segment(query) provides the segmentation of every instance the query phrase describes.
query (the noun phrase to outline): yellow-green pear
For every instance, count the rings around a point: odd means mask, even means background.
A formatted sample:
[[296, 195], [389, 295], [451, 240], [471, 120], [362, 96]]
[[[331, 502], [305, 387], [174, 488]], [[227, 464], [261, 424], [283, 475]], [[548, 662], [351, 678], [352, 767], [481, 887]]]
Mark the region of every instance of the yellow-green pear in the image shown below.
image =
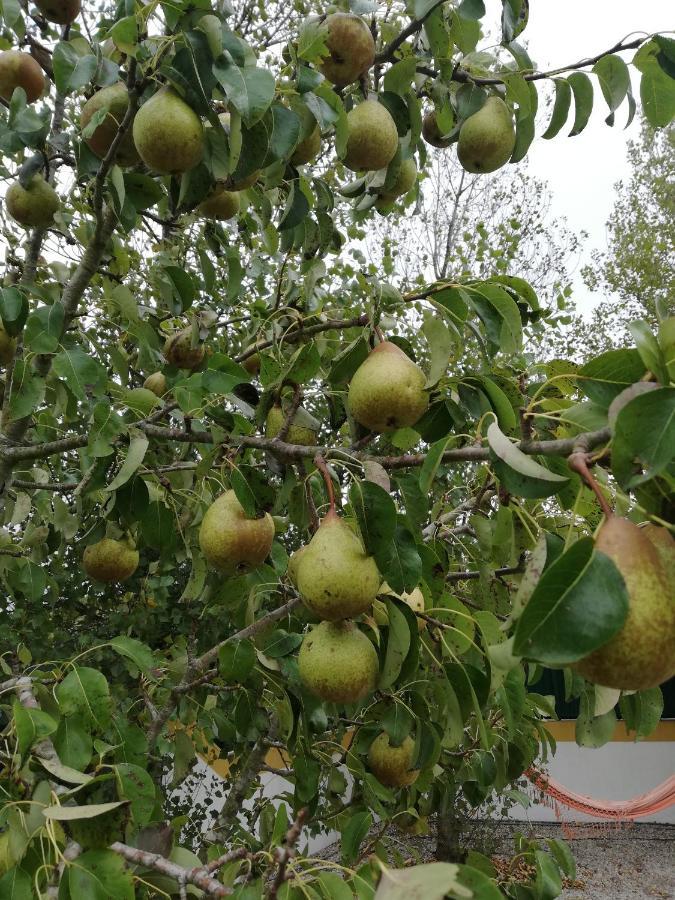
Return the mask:
[[[287, 443], [308, 446], [317, 446], [317, 431], [303, 424], [303, 413], [307, 415], [303, 408], [299, 407], [293, 416], [290, 427], [284, 439]], [[270, 409], [266, 418], [266, 424], [265, 431], [266, 437], [273, 439], [279, 434], [286, 419], [286, 413], [281, 405], [275, 403]]]
[[624, 579], [629, 599], [628, 614], [621, 631], [608, 642], [573, 666], [589, 681], [605, 687], [623, 690], [642, 690], [658, 686], [675, 674], [675, 603], [673, 599], [672, 583], [669, 584], [658, 553], [653, 544], [638, 526], [626, 519], [613, 516], [603, 523], [598, 532], [595, 543], [596, 550], [606, 555], [612, 560]]
[[241, 364], [244, 369], [250, 374], [255, 376], [260, 373], [261, 363], [261, 359], [259, 354], [255, 353], [244, 360]]
[[143, 387], [153, 392], [157, 397], [161, 397], [166, 393], [167, 387], [167, 383], [166, 376], [161, 372], [155, 372], [146, 378], [144, 382]]
[[150, 169], [163, 174], [181, 174], [195, 167], [202, 159], [204, 147], [204, 136], [202, 123], [199, 117], [177, 93], [168, 87], [164, 87], [152, 96], [140, 109], [135, 117], [133, 127], [133, 137], [136, 148], [142, 160]]
[[83, 554], [82, 562], [84, 570], [89, 577], [100, 582], [117, 582], [127, 580], [136, 570], [139, 563], [139, 554], [136, 548], [128, 542], [105, 538], [100, 541], [86, 547]]
[[[105, 108], [109, 109], [106, 117], [90, 137], [86, 138], [86, 142], [95, 155], [101, 158], [105, 157], [119, 130], [119, 127], [127, 112], [128, 106], [128, 91], [125, 83], [119, 82], [95, 93], [83, 106], [80, 116], [80, 127], [84, 130], [96, 113]], [[132, 129], [129, 128], [119, 144], [116, 153], [116, 162], [121, 166], [131, 166], [136, 164], [140, 158], [133, 139]]]
[[650, 523], [641, 529], [642, 533], [648, 538], [658, 553], [671, 593], [675, 596], [675, 540], [670, 531], [666, 528]]
[[267, 512], [260, 518], [248, 518], [233, 490], [228, 490], [216, 499], [207, 510], [204, 516], [199, 533], [199, 541], [201, 549], [206, 559], [211, 566], [225, 573], [231, 574], [245, 572], [262, 564], [270, 552], [275, 532], [274, 520]]
[[383, 785], [390, 787], [404, 787], [413, 784], [419, 776], [419, 771], [412, 768], [415, 741], [410, 736], [406, 737], [399, 747], [392, 746], [388, 733], [382, 732], [371, 744], [368, 753], [368, 768]]
[[394, 120], [385, 106], [376, 100], [367, 100], [354, 107], [347, 115], [348, 134], [343, 162], [346, 167], [352, 170], [377, 170], [387, 167], [394, 157], [398, 147], [398, 133]]
[[318, 155], [321, 149], [321, 132], [318, 124], [315, 124], [309, 135], [297, 144], [290, 160], [293, 165], [297, 166], [305, 164], [315, 159]]
[[80, 12], [81, 6], [81, 0], [35, 0], [35, 4], [47, 20], [62, 25], [66, 25], [71, 23], [76, 19]]
[[451, 141], [444, 137], [438, 125], [436, 110], [431, 110], [424, 115], [422, 129], [422, 135], [425, 141], [436, 148], [443, 149], [450, 147]]
[[314, 695], [327, 702], [352, 704], [374, 692], [379, 672], [379, 663], [377, 653], [373, 645], [354, 623], [349, 621], [334, 623], [324, 621], [312, 629], [303, 639], [298, 658], [298, 670], [303, 685]]
[[297, 587], [305, 605], [324, 620], [333, 621], [358, 616], [370, 607], [377, 594], [381, 580], [375, 560], [366, 554], [360, 539], [347, 523], [331, 510], [325, 517], [303, 553], [297, 568]]
[[417, 179], [417, 167], [414, 159], [410, 158], [402, 161], [398, 174], [394, 183], [390, 189], [381, 193], [376, 204], [379, 207], [389, 205], [394, 202], [400, 197], [406, 195], [412, 188], [415, 184]]
[[287, 573], [292, 584], [297, 588], [298, 567], [303, 555], [307, 549], [307, 545], [300, 547], [290, 555], [287, 568]]
[[197, 208], [197, 213], [205, 217], [224, 221], [235, 217], [239, 214], [240, 208], [240, 197], [238, 192], [229, 191], [225, 190], [224, 186], [219, 185], [201, 202]]
[[28, 103], [33, 103], [44, 94], [45, 82], [43, 71], [37, 61], [29, 54], [14, 50], [0, 52], [0, 97], [9, 102], [15, 89], [20, 86], [25, 91]]
[[359, 17], [350, 13], [336, 12], [326, 17], [321, 27], [324, 34], [328, 54], [321, 61], [319, 67], [324, 77], [337, 86], [343, 87], [356, 81], [373, 65], [375, 54], [375, 45], [373, 37], [366, 23]]
[[488, 173], [496, 170], [508, 162], [514, 150], [516, 137], [511, 113], [505, 102], [499, 97], [491, 96], [486, 101], [482, 108], [467, 118], [460, 129], [457, 150], [458, 159], [465, 170], [471, 173]]
[[[416, 613], [425, 611], [425, 602], [423, 594], [420, 588], [416, 587], [410, 592], [404, 592], [400, 594], [393, 591], [385, 581], [381, 586], [378, 592], [380, 594], [389, 594], [400, 599], [408, 605], [412, 611]], [[426, 627], [426, 620], [417, 616], [418, 630], [421, 631]]]
[[138, 387], [127, 391], [124, 395], [124, 402], [129, 410], [143, 417], [148, 416], [160, 402], [157, 395], [153, 391], [146, 387]]
[[206, 352], [202, 343], [192, 346], [192, 328], [187, 328], [168, 336], [163, 351], [166, 361], [179, 368], [190, 369], [196, 369], [203, 361]]
[[33, 227], [46, 228], [54, 224], [53, 219], [60, 206], [60, 201], [53, 187], [39, 174], [35, 174], [25, 189], [18, 180], [10, 186], [5, 196], [5, 204], [8, 212], [16, 222], [27, 228]]
[[9, 365], [14, 357], [16, 346], [16, 339], [11, 337], [7, 332], [0, 321], [0, 364], [4, 366]]
[[428, 396], [424, 389], [426, 381], [424, 373], [398, 346], [387, 340], [377, 345], [353, 375], [348, 392], [348, 405], [350, 413], [357, 422], [374, 432], [388, 432], [396, 429], [415, 425], [428, 407]]

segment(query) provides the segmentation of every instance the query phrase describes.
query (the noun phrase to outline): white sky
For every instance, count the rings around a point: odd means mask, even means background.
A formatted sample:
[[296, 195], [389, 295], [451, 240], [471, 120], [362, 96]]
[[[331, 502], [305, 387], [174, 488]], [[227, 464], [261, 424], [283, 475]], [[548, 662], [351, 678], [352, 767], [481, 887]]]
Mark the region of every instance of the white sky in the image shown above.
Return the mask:
[[[583, 261], [589, 260], [591, 248], [605, 248], [605, 223], [611, 211], [615, 194], [614, 183], [630, 174], [626, 156], [626, 142], [639, 134], [638, 116], [628, 130], [623, 129], [627, 115], [627, 104], [619, 108], [616, 125], [612, 129], [603, 123], [608, 109], [595, 79], [592, 75], [596, 90], [591, 120], [581, 135], [569, 139], [573, 108], [566, 126], [553, 141], [540, 140], [541, 126], [527, 156], [530, 173], [548, 180], [553, 196], [552, 214], [566, 217], [573, 231], [586, 230], [589, 234]], [[530, 54], [538, 68], [552, 68], [588, 57], [610, 47], [633, 32], [663, 32], [675, 29], [675, 4], [667, 0], [553, 0], [531, 0], [529, 25], [524, 33]], [[574, 297], [581, 312], [588, 309], [600, 298], [592, 296], [577, 276]], [[487, 0], [486, 24], [500, 21], [501, 5], [500, 0]], [[639, 99], [639, 81], [633, 77], [634, 95]], [[636, 51], [631, 51], [623, 57], [628, 63]]]

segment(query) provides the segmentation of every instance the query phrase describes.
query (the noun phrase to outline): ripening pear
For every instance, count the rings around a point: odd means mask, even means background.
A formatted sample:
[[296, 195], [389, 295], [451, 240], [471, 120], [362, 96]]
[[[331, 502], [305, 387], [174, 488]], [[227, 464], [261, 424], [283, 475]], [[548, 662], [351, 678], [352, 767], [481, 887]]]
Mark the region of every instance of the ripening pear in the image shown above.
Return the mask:
[[[108, 114], [90, 137], [86, 138], [86, 142], [95, 155], [101, 158], [105, 157], [119, 130], [119, 127], [127, 112], [129, 99], [126, 85], [121, 81], [95, 93], [83, 106], [80, 116], [80, 127], [84, 130], [96, 113], [103, 108], [108, 108]], [[132, 129], [129, 127], [117, 148], [116, 161], [119, 165], [125, 167], [134, 165], [139, 162], [140, 158], [133, 139]]]
[[399, 747], [391, 745], [389, 735], [383, 731], [371, 744], [368, 753], [368, 767], [381, 784], [390, 787], [404, 787], [413, 784], [419, 776], [419, 770], [412, 768], [415, 741], [407, 735]]
[[343, 160], [345, 166], [352, 170], [377, 170], [387, 167], [394, 157], [398, 148], [398, 133], [394, 120], [385, 106], [376, 100], [366, 100], [350, 110], [347, 116], [347, 125], [348, 133], [345, 154]]
[[127, 391], [124, 395], [124, 402], [128, 409], [142, 417], [148, 416], [160, 402], [157, 395], [153, 391], [146, 387], [138, 387]]
[[186, 328], [169, 336], [165, 343], [163, 354], [168, 363], [177, 367], [191, 370], [197, 368], [203, 361], [205, 354], [205, 349], [202, 343], [192, 346], [192, 328]]
[[373, 37], [366, 23], [358, 16], [347, 13], [337, 12], [328, 16], [322, 24], [328, 55], [323, 58], [319, 66], [324, 77], [338, 87], [344, 87], [359, 79], [373, 65], [375, 54], [375, 45]]
[[307, 545], [300, 547], [290, 555], [287, 568], [287, 573], [292, 584], [297, 588], [298, 568], [303, 555], [307, 549]]
[[81, 0], [35, 0], [35, 4], [47, 20], [62, 25], [66, 25], [71, 23], [76, 19], [80, 12], [81, 6]]
[[649, 523], [641, 529], [642, 534], [649, 539], [658, 553], [666, 578], [669, 589], [671, 594], [675, 594], [675, 540], [668, 529]]
[[[303, 414], [307, 415], [303, 408], [299, 407], [293, 416], [290, 427], [284, 440], [288, 443], [309, 446], [317, 446], [317, 433], [315, 429], [302, 424]], [[270, 409], [266, 418], [266, 424], [265, 431], [266, 437], [273, 439], [279, 434], [286, 419], [286, 413], [280, 404], [275, 403]]]
[[227, 574], [243, 573], [262, 564], [270, 552], [275, 532], [274, 520], [267, 512], [260, 518], [248, 518], [233, 490], [228, 490], [217, 498], [206, 511], [199, 531], [199, 544], [206, 559], [211, 566]]
[[371, 606], [377, 594], [381, 580], [377, 566], [373, 558], [367, 555], [360, 539], [347, 523], [331, 510], [325, 517], [303, 553], [297, 568], [297, 587], [305, 606], [322, 618], [332, 622], [360, 615]]
[[387, 340], [377, 345], [353, 375], [348, 391], [348, 407], [353, 418], [363, 426], [375, 432], [388, 432], [396, 429], [415, 425], [428, 407], [428, 396], [424, 389], [426, 381], [423, 371], [396, 345]]
[[675, 603], [673, 599], [673, 584], [669, 583], [657, 551], [652, 543], [639, 527], [626, 519], [613, 516], [605, 521], [598, 531], [594, 547], [612, 560], [624, 579], [629, 599], [628, 614], [621, 631], [608, 642], [573, 666], [590, 682], [607, 687], [624, 690], [641, 690], [658, 686], [675, 674]]
[[457, 150], [458, 159], [465, 170], [471, 173], [488, 173], [496, 170], [508, 162], [514, 150], [516, 137], [511, 113], [505, 102], [499, 97], [491, 96], [486, 101], [482, 108], [467, 118], [460, 128]]
[[396, 179], [390, 189], [381, 193], [376, 204], [378, 208], [392, 204], [400, 197], [405, 195], [412, 189], [416, 182], [417, 178], [417, 167], [414, 159], [410, 158], [402, 161]]
[[135, 117], [133, 127], [133, 139], [140, 157], [150, 169], [163, 174], [181, 174], [195, 167], [202, 159], [204, 147], [204, 136], [202, 123], [199, 117], [177, 93], [168, 87], [164, 87], [152, 96], [140, 109]]
[[[400, 599], [408, 605], [412, 611], [416, 613], [425, 611], [425, 603], [424, 596], [420, 588], [416, 587], [410, 592], [404, 592], [400, 594], [393, 591], [385, 581], [381, 586], [378, 592], [380, 594], [389, 594]], [[418, 629], [421, 632], [426, 626], [426, 622], [423, 618], [417, 617]]]
[[240, 211], [240, 197], [238, 192], [225, 190], [224, 186], [218, 185], [213, 190], [197, 207], [197, 213], [207, 218], [215, 219], [225, 221], [236, 217]]
[[379, 673], [379, 663], [377, 653], [373, 645], [352, 621], [333, 623], [323, 621], [312, 629], [303, 639], [298, 658], [298, 670], [303, 685], [314, 695], [327, 702], [352, 704], [374, 691]]
[[124, 581], [133, 575], [139, 565], [139, 554], [136, 548], [128, 542], [105, 538], [100, 541], [86, 547], [83, 554], [82, 562], [84, 570], [90, 578], [100, 582], [113, 582]]
[[4, 366], [9, 365], [14, 357], [16, 346], [16, 339], [10, 336], [0, 321], [0, 364]]
[[293, 165], [297, 166], [305, 164], [315, 159], [318, 155], [321, 149], [321, 132], [318, 124], [315, 124], [309, 135], [299, 142], [296, 146], [290, 160]]
[[436, 110], [431, 110], [424, 115], [422, 126], [422, 135], [425, 141], [436, 148], [443, 149], [449, 147], [452, 141], [443, 136], [438, 125]]
[[9, 188], [5, 196], [5, 203], [7, 211], [16, 222], [27, 228], [33, 227], [46, 228], [54, 224], [54, 216], [60, 206], [60, 201], [54, 189], [41, 175], [36, 173], [29, 182], [28, 187], [24, 188], [19, 181], [15, 181]]
[[10, 101], [15, 88], [20, 87], [25, 91], [28, 103], [33, 103], [42, 96], [45, 86], [45, 80], [42, 68], [30, 54], [12, 50], [0, 52], [0, 95], [6, 102]]
[[153, 392], [157, 397], [161, 397], [166, 393], [167, 387], [167, 383], [166, 376], [161, 372], [155, 372], [146, 378], [144, 382], [143, 387]]

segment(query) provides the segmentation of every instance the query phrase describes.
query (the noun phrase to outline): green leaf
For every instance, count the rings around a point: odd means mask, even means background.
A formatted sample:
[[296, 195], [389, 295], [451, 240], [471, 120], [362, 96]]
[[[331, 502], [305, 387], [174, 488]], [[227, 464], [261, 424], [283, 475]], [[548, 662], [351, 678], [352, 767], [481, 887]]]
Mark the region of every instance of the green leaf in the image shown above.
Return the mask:
[[483, 322], [488, 339], [506, 354], [518, 353], [522, 346], [522, 325], [520, 313], [517, 305], [509, 293], [497, 285], [489, 282], [484, 282], [466, 288], [465, 295]]
[[437, 314], [427, 311], [424, 315], [422, 331], [429, 347], [430, 358], [429, 369], [426, 386], [430, 387], [436, 385], [445, 374], [455, 346], [455, 338], [442, 320]]
[[578, 745], [583, 747], [598, 748], [609, 742], [613, 737], [617, 721], [615, 711], [611, 710], [600, 716], [594, 716], [594, 700], [592, 688], [584, 691], [580, 698], [580, 712], [576, 722], [575, 731], [575, 738]]
[[14, 701], [12, 709], [16, 731], [18, 749], [21, 756], [25, 755], [33, 744], [53, 733], [57, 727], [56, 719], [39, 709], [24, 708], [18, 701]]
[[333, 358], [330, 370], [328, 374], [328, 380], [331, 385], [335, 385], [342, 384], [349, 381], [354, 373], [367, 357], [370, 350], [367, 339], [364, 335], [360, 335], [359, 337]]
[[593, 401], [606, 408], [619, 393], [625, 388], [641, 379], [645, 372], [645, 367], [638, 351], [633, 349], [620, 349], [606, 351], [588, 362], [578, 371], [578, 383], [581, 390]]
[[635, 341], [637, 349], [646, 368], [654, 374], [662, 385], [667, 386], [670, 380], [664, 354], [656, 338], [647, 323], [641, 319], [628, 323], [628, 328]]
[[284, 379], [292, 383], [303, 384], [308, 382], [315, 377], [321, 366], [321, 357], [318, 348], [314, 342], [309, 342], [303, 346], [295, 353], [285, 374]]
[[550, 122], [546, 131], [542, 134], [542, 138], [547, 139], [552, 139], [559, 133], [567, 120], [571, 104], [572, 94], [572, 90], [568, 81], [562, 78], [554, 79], [555, 91], [555, 99]]
[[10, 419], [15, 420], [20, 419], [33, 413], [43, 402], [46, 390], [46, 383], [44, 379], [34, 374], [30, 363], [22, 358], [15, 361], [12, 379], [12, 387], [9, 407]]
[[56, 688], [55, 693], [61, 713], [65, 716], [81, 715], [86, 722], [90, 722], [100, 729], [104, 729], [110, 721], [111, 707], [111, 699], [107, 679], [100, 671], [87, 667], [73, 666], [69, 673]]
[[382, 717], [380, 721], [383, 730], [388, 734], [391, 744], [395, 746], [400, 746], [407, 736], [411, 733], [413, 726], [415, 720], [404, 704], [395, 702]]
[[115, 801], [106, 803], [96, 804], [65, 806], [67, 805], [56, 805], [44, 808], [43, 813], [46, 819], [58, 821], [75, 821], [85, 819], [91, 819], [106, 814], [119, 807], [125, 805], [126, 801]]
[[628, 610], [628, 593], [622, 577], [612, 560], [604, 554], [594, 550], [592, 538], [584, 538], [574, 544], [543, 573], [517, 624], [513, 652], [546, 665], [566, 665], [579, 660], [606, 643], [622, 629]]
[[427, 453], [420, 471], [419, 480], [419, 487], [423, 495], [428, 494], [435, 479], [438, 469], [441, 464], [443, 455], [454, 437], [451, 435], [432, 444]]
[[62, 763], [71, 768], [82, 771], [87, 767], [91, 759], [93, 748], [92, 739], [89, 729], [85, 724], [83, 717], [78, 715], [72, 715], [61, 719], [53, 739], [54, 746]]
[[619, 483], [625, 490], [645, 483], [667, 469], [675, 456], [675, 388], [664, 387], [638, 395], [621, 409], [616, 419], [612, 444], [612, 470]]
[[662, 37], [660, 43], [654, 39], [643, 45], [637, 52], [632, 62], [642, 74], [640, 86], [640, 94], [643, 112], [648, 122], [654, 127], [664, 127], [668, 125], [675, 115], [675, 80], [665, 71], [659, 60], [660, 60], [664, 45]]
[[173, 512], [160, 501], [152, 501], [143, 511], [139, 519], [142, 537], [144, 542], [151, 547], [163, 554], [170, 554], [175, 548], [177, 541], [176, 524]]
[[130, 429], [129, 433], [131, 438], [128, 450], [123, 464], [112, 482], [103, 489], [110, 492], [118, 489], [128, 482], [130, 478], [134, 475], [144, 460], [149, 444], [148, 438], [141, 432], [135, 429]]
[[530, 499], [546, 497], [556, 493], [569, 482], [569, 478], [558, 475], [550, 471], [525, 454], [502, 433], [497, 423], [493, 422], [488, 428], [487, 437], [493, 457], [493, 466], [498, 477], [504, 486], [510, 493]]
[[213, 67], [213, 72], [226, 93], [228, 100], [239, 113], [247, 126], [251, 126], [261, 119], [270, 106], [274, 98], [275, 90], [275, 80], [270, 70], [253, 67], [245, 67], [241, 68], [225, 56], [221, 56]]
[[191, 307], [196, 297], [196, 288], [194, 280], [190, 273], [177, 266], [165, 266], [164, 272], [170, 281], [174, 294], [180, 305], [180, 308], [183, 312]]
[[644, 739], [650, 736], [659, 724], [664, 710], [664, 700], [663, 693], [660, 687], [656, 687], [636, 692], [629, 695], [623, 694], [620, 701], [621, 714], [628, 731], [635, 731], [635, 741]]
[[384, 90], [405, 96], [410, 84], [414, 77], [418, 60], [413, 54], [397, 62], [388, 69], [384, 77], [383, 86]]
[[44, 769], [59, 780], [69, 784], [78, 785], [87, 784], [92, 780], [93, 776], [85, 774], [77, 769], [71, 767], [62, 763], [57, 760], [41, 758], [40, 762]]
[[63, 379], [70, 391], [81, 401], [85, 401], [90, 394], [99, 395], [103, 393], [107, 385], [107, 373], [105, 367], [99, 362], [88, 355], [79, 347], [63, 350], [53, 359], [52, 370], [57, 376]]
[[154, 667], [155, 662], [152, 650], [145, 644], [138, 640], [125, 635], [121, 635], [110, 640], [109, 644], [116, 652], [132, 661], [140, 671], [146, 674]]
[[358, 857], [358, 852], [361, 844], [367, 835], [372, 825], [372, 816], [370, 812], [366, 811], [352, 813], [345, 827], [341, 829], [341, 856], [344, 865], [352, 865]]
[[17, 288], [9, 287], [7, 288], [0, 288], [0, 316], [5, 331], [12, 337], [19, 335], [29, 314], [29, 304], [27, 298]]
[[388, 598], [386, 602], [389, 620], [387, 632], [387, 643], [384, 663], [381, 672], [378, 686], [380, 690], [385, 690], [391, 687], [398, 677], [409, 650], [411, 641], [411, 635], [410, 626], [406, 617], [398, 607], [396, 602]]
[[593, 106], [593, 87], [590, 78], [582, 72], [575, 72], [568, 77], [568, 81], [572, 89], [575, 102], [575, 116], [573, 126], [569, 136], [575, 136], [579, 134], [583, 131], [587, 124], [591, 114]]
[[370, 555], [376, 555], [380, 553], [386, 553], [395, 535], [397, 518], [395, 504], [390, 494], [374, 482], [353, 480], [349, 493], [349, 500], [357, 519], [366, 551]]
[[[424, 900], [443, 900], [450, 897], [470, 898], [475, 896], [482, 897], [464, 889], [459, 879], [460, 866], [456, 864], [438, 862], [414, 866], [407, 869], [384, 869], [375, 896], [375, 900], [413, 900], [413, 898], [424, 898]], [[484, 900], [493, 900], [487, 894]], [[498, 898], [502, 896], [498, 892], [494, 897]]]
[[302, 642], [302, 634], [290, 633], [283, 629], [278, 628], [274, 630], [265, 638], [262, 649], [265, 655], [273, 659], [278, 659], [288, 655], [296, 650]]
[[376, 556], [376, 561], [380, 572], [386, 572], [389, 585], [395, 591], [399, 593], [413, 590], [419, 582], [422, 571], [422, 563], [417, 545], [413, 536], [405, 526], [399, 523], [396, 528], [394, 539], [383, 552], [379, 552]]
[[554, 900], [559, 897], [562, 891], [562, 879], [557, 866], [553, 858], [544, 851], [536, 850], [535, 853], [536, 877], [536, 886], [537, 896], [543, 900]]
[[139, 766], [126, 763], [119, 763], [114, 769], [116, 775], [118, 795], [121, 800], [126, 800], [130, 802], [131, 815], [136, 826], [141, 827], [151, 821], [156, 801], [154, 781], [146, 770]]
[[24, 334], [24, 343], [27, 348], [36, 353], [54, 353], [58, 348], [63, 328], [65, 314], [63, 305], [58, 301], [48, 306], [39, 307], [27, 319]]
[[594, 65], [592, 70], [599, 80], [602, 92], [611, 113], [615, 112], [624, 100], [630, 87], [630, 77], [628, 68], [622, 58], [613, 53], [603, 57]]
[[299, 179], [294, 179], [290, 184], [290, 188], [287, 199], [285, 208], [282, 214], [277, 227], [280, 232], [291, 230], [301, 223], [308, 213], [310, 208], [309, 203], [305, 194], [301, 189]]
[[[34, 897], [32, 880], [28, 873], [16, 866], [14, 866], [7, 871], [0, 879], [0, 897], [4, 900], [33, 900]], [[7, 3], [3, 4], [6, 10]]]
[[126, 867], [125, 861], [112, 850], [88, 850], [77, 858], [76, 863], [67, 867], [68, 884], [71, 897], [85, 900], [134, 900], [135, 895], [134, 880], [132, 874]]
[[251, 641], [245, 640], [228, 642], [219, 649], [219, 674], [228, 683], [244, 683], [255, 668], [256, 660], [255, 648]]
[[551, 838], [546, 841], [552, 854], [563, 873], [571, 880], [576, 879], [576, 863], [573, 855], [569, 847], [566, 842], [560, 839]]
[[247, 518], [255, 518], [257, 514], [257, 507], [255, 495], [240, 469], [234, 468], [230, 474], [230, 482], [237, 498], [242, 507]]

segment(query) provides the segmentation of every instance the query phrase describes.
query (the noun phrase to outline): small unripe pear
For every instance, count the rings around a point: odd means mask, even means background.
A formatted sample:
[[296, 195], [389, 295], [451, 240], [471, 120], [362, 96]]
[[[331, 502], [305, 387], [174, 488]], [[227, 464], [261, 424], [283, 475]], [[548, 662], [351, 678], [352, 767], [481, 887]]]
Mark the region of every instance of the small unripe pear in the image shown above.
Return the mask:
[[133, 139], [140, 157], [149, 168], [162, 174], [181, 174], [195, 167], [202, 160], [204, 145], [203, 124], [197, 115], [177, 93], [166, 86], [152, 96], [141, 108], [135, 116], [133, 127]]
[[394, 183], [388, 191], [383, 191], [378, 199], [378, 204], [384, 206], [392, 203], [409, 192], [415, 184], [417, 179], [417, 167], [414, 159], [410, 158], [402, 161], [398, 174]]
[[153, 392], [157, 397], [161, 397], [166, 393], [167, 387], [167, 381], [165, 375], [160, 372], [155, 372], [146, 378], [144, 382], [143, 387]]
[[419, 775], [419, 770], [412, 769], [412, 764], [415, 745], [414, 740], [408, 735], [399, 746], [395, 747], [391, 745], [388, 734], [382, 732], [373, 742], [370, 746], [368, 754], [368, 768], [383, 785], [391, 787], [402, 787], [411, 785], [416, 781]]
[[367, 100], [350, 110], [347, 116], [348, 137], [343, 162], [346, 167], [353, 170], [377, 170], [387, 167], [395, 155], [398, 147], [398, 132], [393, 118], [384, 105], [375, 100]]
[[[425, 602], [424, 597], [420, 588], [416, 586], [410, 593], [406, 592], [398, 594], [393, 591], [385, 581], [381, 586], [378, 592], [380, 594], [390, 594], [400, 599], [408, 605], [412, 611], [416, 613], [425, 611]], [[417, 617], [418, 630], [421, 631], [426, 627], [426, 622], [423, 618]]]
[[431, 110], [424, 115], [422, 126], [422, 135], [425, 141], [436, 148], [444, 149], [451, 145], [451, 141], [444, 137], [438, 126], [436, 111]]
[[308, 136], [298, 143], [291, 157], [291, 163], [296, 166], [305, 164], [315, 159], [318, 155], [321, 149], [321, 132], [317, 123]]
[[137, 387], [126, 392], [124, 396], [124, 401], [129, 410], [143, 417], [148, 416], [159, 403], [158, 396], [152, 391], [145, 387]]
[[115, 582], [127, 580], [137, 569], [139, 562], [139, 552], [128, 542], [105, 538], [100, 541], [86, 547], [82, 559], [83, 568], [89, 577], [99, 582]]
[[496, 170], [508, 162], [514, 150], [516, 137], [511, 113], [505, 102], [499, 97], [491, 96], [486, 101], [482, 108], [468, 118], [460, 128], [457, 150], [458, 159], [465, 170], [471, 173], [488, 173]]
[[377, 594], [381, 579], [374, 559], [366, 554], [360, 539], [344, 520], [334, 512], [329, 512], [303, 553], [297, 569], [297, 586], [303, 601], [308, 608], [325, 620], [335, 621], [360, 615], [370, 607]]
[[370, 641], [352, 621], [338, 623], [322, 622], [304, 637], [298, 657], [298, 668], [301, 682], [311, 693], [327, 702], [353, 704], [373, 692], [376, 686], [379, 670], [379, 663], [376, 650]]
[[[109, 109], [107, 116], [90, 137], [86, 138], [86, 142], [95, 155], [101, 158], [105, 157], [119, 130], [119, 127], [127, 112], [128, 106], [128, 92], [125, 83], [119, 82], [96, 92], [83, 106], [80, 116], [80, 127], [84, 130], [95, 114], [104, 107]], [[133, 139], [132, 129], [129, 127], [117, 148], [116, 161], [120, 166], [130, 166], [136, 164], [140, 158]]]
[[323, 75], [336, 86], [343, 87], [356, 81], [373, 65], [375, 54], [375, 44], [370, 30], [364, 21], [357, 16], [349, 13], [336, 12], [328, 16], [322, 25], [328, 54], [320, 63], [319, 68]]
[[30, 181], [26, 189], [18, 181], [14, 182], [7, 191], [5, 198], [6, 209], [15, 221], [26, 228], [35, 227], [46, 228], [54, 224], [54, 214], [59, 210], [60, 204], [59, 198], [52, 186], [39, 174], [35, 174]]
[[675, 674], [675, 606], [672, 595], [672, 584], [669, 584], [658, 553], [653, 544], [635, 524], [626, 519], [614, 516], [605, 521], [598, 531], [595, 543], [596, 550], [603, 553], [612, 560], [624, 579], [629, 599], [628, 613], [622, 629], [608, 642], [573, 666], [590, 682], [606, 687], [624, 690], [642, 690], [658, 686]]
[[163, 353], [167, 362], [179, 368], [194, 369], [201, 365], [205, 354], [205, 349], [202, 343], [192, 346], [192, 328], [186, 328], [169, 336], [166, 341]]
[[8, 366], [14, 357], [16, 346], [16, 339], [11, 337], [7, 332], [2, 324], [0, 322], [0, 363], [4, 366]]
[[199, 534], [199, 541], [202, 552], [210, 565], [224, 573], [231, 574], [245, 572], [262, 564], [270, 552], [275, 532], [274, 520], [267, 512], [262, 518], [248, 518], [233, 490], [228, 490], [214, 501], [204, 515]]
[[80, 12], [81, 6], [81, 0], [35, 0], [35, 4], [47, 20], [62, 25], [66, 25], [71, 23], [76, 19]]
[[30, 54], [12, 50], [0, 52], [0, 97], [9, 102], [16, 87], [21, 87], [25, 91], [28, 103], [33, 103], [44, 94], [45, 82], [43, 71], [38, 63]]
[[[292, 422], [284, 439], [287, 443], [308, 446], [317, 446], [317, 432], [309, 427], [300, 424], [301, 407], [293, 416]], [[286, 419], [286, 413], [281, 405], [274, 404], [270, 409], [267, 415], [265, 433], [268, 438], [273, 439], [279, 434]]]
[[260, 354], [256, 353], [245, 359], [242, 363], [242, 367], [250, 374], [255, 376], [259, 374], [261, 366]]
[[239, 214], [240, 208], [240, 198], [239, 193], [225, 190], [224, 186], [218, 186], [198, 205], [197, 212], [205, 217], [224, 221], [233, 218]]
[[386, 341], [377, 345], [357, 370], [351, 380], [348, 395], [349, 411], [356, 421], [375, 432], [388, 432], [399, 428], [413, 426], [428, 408], [428, 397], [424, 387], [427, 379], [421, 369], [395, 344]]

